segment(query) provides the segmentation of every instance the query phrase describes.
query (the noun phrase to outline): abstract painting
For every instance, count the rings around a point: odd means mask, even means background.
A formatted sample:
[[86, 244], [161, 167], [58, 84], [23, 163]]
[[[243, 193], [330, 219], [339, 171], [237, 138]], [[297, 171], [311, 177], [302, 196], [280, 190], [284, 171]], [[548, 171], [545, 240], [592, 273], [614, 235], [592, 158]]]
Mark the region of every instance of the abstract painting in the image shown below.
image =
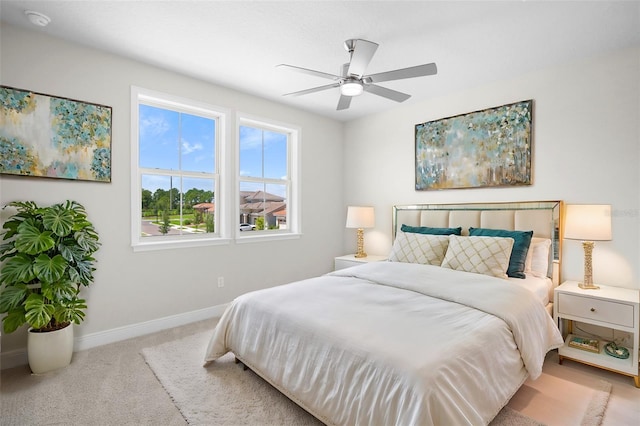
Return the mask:
[[41, 94], [0, 85], [0, 173], [7, 174], [105, 182], [111, 182], [111, 133], [112, 107]]
[[532, 107], [533, 100], [528, 100], [415, 125], [415, 190], [430, 190], [525, 185], [531, 185]]

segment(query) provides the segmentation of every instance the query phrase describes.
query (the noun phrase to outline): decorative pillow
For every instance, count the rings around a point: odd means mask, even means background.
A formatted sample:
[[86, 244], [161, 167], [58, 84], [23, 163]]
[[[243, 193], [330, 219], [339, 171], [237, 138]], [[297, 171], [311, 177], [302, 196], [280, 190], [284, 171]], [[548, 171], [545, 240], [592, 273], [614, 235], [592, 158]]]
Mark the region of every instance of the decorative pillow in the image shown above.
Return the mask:
[[507, 271], [507, 276], [514, 278], [526, 278], [524, 271], [525, 271], [525, 263], [532, 237], [534, 231], [514, 231], [498, 229], [478, 228], [469, 227], [469, 236], [489, 236], [510, 238], [514, 239], [514, 243], [509, 263], [509, 267]]
[[525, 273], [538, 277], [543, 278], [547, 276], [549, 265], [549, 250], [551, 246], [551, 239], [539, 238], [534, 237], [532, 239], [525, 263]]
[[397, 233], [389, 258], [389, 261], [426, 264], [440, 266], [445, 255], [449, 242], [449, 236], [409, 233], [401, 231]]
[[431, 227], [411, 226], [403, 224], [402, 225], [400, 230], [404, 232], [425, 234], [438, 235], [450, 235], [452, 234], [457, 235], [461, 235], [461, 227], [453, 228], [443, 228]]
[[509, 260], [514, 242], [513, 238], [478, 236], [471, 236], [467, 237], [450, 235], [448, 248], [441, 266], [456, 270], [470, 272], [503, 278], [507, 278], [506, 272], [509, 264]]

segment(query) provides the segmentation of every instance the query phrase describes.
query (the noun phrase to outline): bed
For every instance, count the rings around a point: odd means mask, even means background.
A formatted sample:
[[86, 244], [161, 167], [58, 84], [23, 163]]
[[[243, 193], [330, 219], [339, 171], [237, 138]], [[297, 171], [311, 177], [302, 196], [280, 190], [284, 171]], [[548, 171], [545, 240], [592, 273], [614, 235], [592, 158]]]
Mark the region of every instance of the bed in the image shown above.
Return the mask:
[[[562, 339], [550, 315], [548, 294], [559, 281], [562, 202], [556, 201], [510, 203], [393, 206], [393, 242], [389, 261], [367, 263], [310, 279], [242, 295], [230, 304], [214, 330], [205, 355], [205, 366], [215, 369], [215, 360], [231, 350], [237, 359], [325, 424], [348, 425], [489, 424], [528, 377], [539, 377], [546, 352], [562, 345]], [[529, 235], [527, 251], [518, 255], [519, 270], [511, 271], [512, 257], [521, 234]], [[509, 277], [507, 273], [522, 274], [522, 278]], [[515, 237], [500, 236], [516, 231]]]

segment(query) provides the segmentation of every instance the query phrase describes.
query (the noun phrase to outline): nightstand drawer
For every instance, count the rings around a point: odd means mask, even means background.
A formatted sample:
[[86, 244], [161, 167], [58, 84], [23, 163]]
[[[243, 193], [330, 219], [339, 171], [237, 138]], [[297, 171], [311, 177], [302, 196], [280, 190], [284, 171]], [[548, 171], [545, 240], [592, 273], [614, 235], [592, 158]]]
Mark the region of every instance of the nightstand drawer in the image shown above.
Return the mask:
[[558, 312], [564, 314], [623, 326], [633, 328], [634, 326], [634, 307], [631, 305], [612, 301], [579, 296], [571, 294], [566, 294], [560, 293], [558, 300]]

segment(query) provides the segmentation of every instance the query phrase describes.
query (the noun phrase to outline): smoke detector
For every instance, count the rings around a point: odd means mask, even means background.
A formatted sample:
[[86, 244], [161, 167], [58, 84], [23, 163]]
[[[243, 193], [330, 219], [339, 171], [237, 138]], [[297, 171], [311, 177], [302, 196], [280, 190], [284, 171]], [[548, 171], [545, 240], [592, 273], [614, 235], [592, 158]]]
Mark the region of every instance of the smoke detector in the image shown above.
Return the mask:
[[51, 21], [51, 20], [48, 16], [41, 13], [34, 11], [28, 10], [24, 12], [27, 17], [31, 23], [37, 26], [42, 27], [46, 27]]

